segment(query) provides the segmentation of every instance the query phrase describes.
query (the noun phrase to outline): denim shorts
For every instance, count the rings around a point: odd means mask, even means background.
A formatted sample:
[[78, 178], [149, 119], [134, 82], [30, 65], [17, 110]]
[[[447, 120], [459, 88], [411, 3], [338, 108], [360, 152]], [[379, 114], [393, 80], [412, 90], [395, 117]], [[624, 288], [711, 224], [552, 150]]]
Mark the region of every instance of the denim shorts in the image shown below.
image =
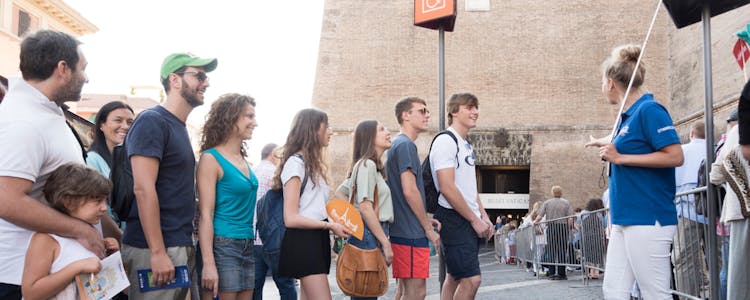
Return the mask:
[[[353, 236], [348, 239], [348, 243], [365, 250], [377, 248], [379, 244], [376, 238], [365, 224], [363, 238], [364, 239], [360, 240]], [[380, 224], [387, 238], [389, 235], [389, 227], [390, 223], [385, 222], [381, 222]]]
[[[376, 238], [365, 224], [364, 229], [363, 239], [360, 240], [353, 236], [348, 239], [348, 243], [361, 249], [367, 250], [372, 249], [378, 248], [379, 244]], [[380, 225], [388, 239], [389, 233], [389, 227], [390, 223], [385, 222], [381, 222]], [[377, 299], [377, 297], [351, 297], [351, 300], [368, 300]]]
[[[214, 258], [219, 278], [219, 292], [236, 292], [253, 289], [255, 279], [253, 245], [254, 247], [254, 239], [237, 239], [218, 236], [214, 236], [213, 245]], [[198, 273], [199, 277], [202, 276], [202, 258], [197, 258], [200, 261]]]

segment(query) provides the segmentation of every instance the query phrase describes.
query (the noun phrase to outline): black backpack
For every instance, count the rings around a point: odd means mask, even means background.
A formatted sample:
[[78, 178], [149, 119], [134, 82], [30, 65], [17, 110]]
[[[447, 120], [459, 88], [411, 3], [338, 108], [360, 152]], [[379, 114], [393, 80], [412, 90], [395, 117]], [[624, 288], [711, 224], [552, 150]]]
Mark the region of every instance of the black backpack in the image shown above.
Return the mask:
[[[707, 192], [703, 191], [695, 195], [695, 202], [694, 202], [696, 214], [708, 217], [708, 205]], [[700, 166], [698, 172], [697, 187], [701, 187], [706, 186], [708, 181], [705, 172], [705, 159], [701, 161]], [[715, 186], [717, 191], [717, 199], [715, 209], [715, 214], [718, 218], [720, 211], [726, 191], [724, 190], [723, 186]]]
[[134, 183], [133, 178], [132, 171], [128, 157], [127, 157], [125, 145], [126, 141], [123, 141], [123, 143], [114, 147], [112, 155], [112, 162], [110, 175], [110, 179], [113, 184], [112, 190], [109, 199], [109, 204], [113, 212], [120, 221], [126, 221], [131, 210], [132, 204], [135, 200], [133, 188]]
[[[438, 199], [440, 194], [435, 185], [435, 180], [432, 175], [429, 153], [431, 153], [432, 147], [435, 141], [435, 139], [441, 135], [446, 134], [450, 136], [456, 143], [456, 159], [457, 157], [459, 150], [458, 142], [456, 136], [450, 130], [443, 130], [436, 135], [431, 142], [430, 151], [425, 159], [422, 164], [423, 171], [422, 176], [425, 192], [425, 203], [426, 211], [433, 214], [436, 212], [438, 205]], [[458, 158], [457, 160], [457, 168], [458, 166]]]

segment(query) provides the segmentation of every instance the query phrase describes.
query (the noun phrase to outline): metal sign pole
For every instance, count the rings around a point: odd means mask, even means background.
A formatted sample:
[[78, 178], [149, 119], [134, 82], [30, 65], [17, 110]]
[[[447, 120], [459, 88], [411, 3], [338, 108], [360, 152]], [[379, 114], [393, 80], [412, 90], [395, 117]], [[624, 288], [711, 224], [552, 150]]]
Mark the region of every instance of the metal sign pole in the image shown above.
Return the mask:
[[[711, 16], [711, 10], [709, 2], [705, 2], [703, 6], [702, 16], [703, 26], [703, 47], [705, 98], [705, 124], [706, 152], [705, 174], [710, 174], [712, 163], [715, 159], [713, 144], [714, 139], [713, 112], [712, 77], [711, 38], [711, 28], [710, 24]], [[707, 237], [708, 243], [707, 248], [709, 271], [709, 279], [711, 299], [719, 299], [720, 291], [718, 263], [717, 239], [715, 227], [716, 221], [716, 211], [717, 195], [715, 186], [712, 184], [707, 184], [708, 222], [708, 228]]]
[[[445, 120], [446, 116], [445, 109], [445, 69], [444, 62], [445, 64], [444, 55], [444, 25], [441, 24], [438, 29], [438, 83], [439, 127], [439, 131], [445, 130]], [[442, 291], [443, 284], [445, 280], [446, 274], [445, 258], [442, 243], [438, 249], [439, 255], [439, 276], [440, 290]]]
[[446, 115], [445, 108], [445, 61], [444, 54], [445, 56], [444, 45], [444, 27], [442, 24], [439, 26], [438, 33], [439, 38], [438, 41], [438, 85], [439, 93], [438, 97], [439, 107], [439, 130], [441, 131], [446, 129], [445, 122]]

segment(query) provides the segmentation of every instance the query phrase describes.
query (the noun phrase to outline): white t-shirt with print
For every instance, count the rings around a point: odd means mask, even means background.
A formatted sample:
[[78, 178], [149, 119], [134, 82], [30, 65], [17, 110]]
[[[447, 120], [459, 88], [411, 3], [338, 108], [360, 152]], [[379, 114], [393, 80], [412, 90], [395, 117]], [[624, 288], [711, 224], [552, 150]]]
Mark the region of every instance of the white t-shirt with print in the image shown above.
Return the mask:
[[[327, 184], [321, 176], [315, 182], [309, 177], [299, 201], [299, 214], [305, 217], [315, 220], [325, 220], [328, 216], [325, 207], [328, 201], [330, 192]], [[281, 180], [284, 185], [293, 177], [298, 177], [302, 183], [305, 177], [305, 166], [303, 160], [295, 156], [291, 156], [284, 165], [281, 174]]]
[[[0, 159], [0, 176], [19, 178], [33, 182], [29, 196], [46, 204], [42, 189], [50, 173], [63, 164], [73, 162], [84, 164], [81, 148], [71, 130], [66, 124], [63, 110], [38, 90], [21, 79], [12, 84], [0, 108]], [[33, 232], [0, 218], [0, 271], [0, 282], [9, 284], [20, 285], [26, 251]]]
[[[449, 135], [445, 134], [439, 136], [435, 140], [430, 153], [430, 161], [435, 187], [440, 190], [439, 182], [438, 181], [436, 171], [447, 168], [454, 168], [454, 182], [469, 207], [477, 217], [481, 216], [477, 199], [478, 196], [474, 156], [473, 149], [470, 144], [457, 133], [453, 127], [447, 128], [456, 136], [458, 144], [458, 155], [456, 155], [456, 143]], [[453, 208], [441, 193], [438, 200], [440, 206], [451, 209]]]

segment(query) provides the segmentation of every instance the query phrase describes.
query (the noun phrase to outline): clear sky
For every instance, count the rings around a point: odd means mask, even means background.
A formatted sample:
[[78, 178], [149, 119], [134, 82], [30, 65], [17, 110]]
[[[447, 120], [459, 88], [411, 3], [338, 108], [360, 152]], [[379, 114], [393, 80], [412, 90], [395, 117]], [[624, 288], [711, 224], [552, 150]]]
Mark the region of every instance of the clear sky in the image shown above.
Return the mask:
[[63, 0], [99, 28], [99, 32], [81, 37], [83, 48], [89, 62], [87, 72], [90, 81], [84, 88], [83, 93], [130, 94], [130, 86], [159, 86], [159, 68], [164, 57], [173, 52], [190, 52], [201, 57], [216, 57], [219, 61], [217, 69], [209, 75], [211, 85], [206, 92], [206, 104], [194, 110], [189, 118], [189, 123], [201, 126], [213, 100], [222, 94], [232, 92], [247, 94], [256, 99], [256, 112], [259, 125], [248, 143], [251, 163], [259, 163], [260, 149], [268, 142], [283, 144], [294, 114], [300, 109], [310, 106], [314, 81], [323, 11], [323, 0], [251, 1], [140, 0], [119, 1]]

